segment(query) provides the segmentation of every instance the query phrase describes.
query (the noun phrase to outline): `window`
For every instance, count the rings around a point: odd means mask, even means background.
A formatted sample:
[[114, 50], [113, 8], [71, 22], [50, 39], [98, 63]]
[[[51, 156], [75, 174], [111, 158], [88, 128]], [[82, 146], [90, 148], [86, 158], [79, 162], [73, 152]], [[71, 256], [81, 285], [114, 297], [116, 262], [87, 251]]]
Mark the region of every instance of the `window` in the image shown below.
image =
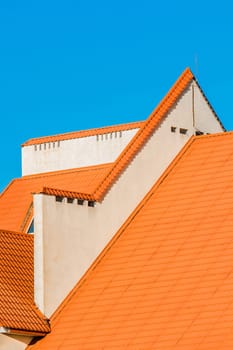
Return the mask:
[[72, 198], [67, 198], [67, 203], [73, 203], [74, 199]]
[[183, 128], [180, 128], [180, 134], [187, 134], [187, 129]]
[[28, 229], [27, 233], [34, 233], [34, 219], [32, 219], [31, 223]]

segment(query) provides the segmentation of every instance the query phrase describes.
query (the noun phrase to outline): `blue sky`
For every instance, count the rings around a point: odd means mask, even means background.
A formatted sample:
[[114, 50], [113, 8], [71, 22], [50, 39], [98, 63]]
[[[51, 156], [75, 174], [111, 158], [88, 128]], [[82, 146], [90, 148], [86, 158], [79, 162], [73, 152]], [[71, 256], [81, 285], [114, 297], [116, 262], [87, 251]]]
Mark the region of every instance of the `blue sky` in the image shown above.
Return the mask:
[[0, 140], [1, 154], [1, 163], [0, 186], [1, 190], [12, 178], [21, 176], [20, 145], [29, 138], [145, 119], [164, 95], [183, 70], [188, 66], [192, 69], [209, 100], [228, 131], [233, 128], [233, 107], [232, 103], [233, 85], [233, 25], [232, 16], [233, 6], [231, 1], [214, 2], [197, 0], [193, 3], [185, 1], [129, 1], [125, 0], [111, 1], [58, 1], [23, 1], [0, 0], [0, 88], [1, 100], [0, 107], [2, 132]]

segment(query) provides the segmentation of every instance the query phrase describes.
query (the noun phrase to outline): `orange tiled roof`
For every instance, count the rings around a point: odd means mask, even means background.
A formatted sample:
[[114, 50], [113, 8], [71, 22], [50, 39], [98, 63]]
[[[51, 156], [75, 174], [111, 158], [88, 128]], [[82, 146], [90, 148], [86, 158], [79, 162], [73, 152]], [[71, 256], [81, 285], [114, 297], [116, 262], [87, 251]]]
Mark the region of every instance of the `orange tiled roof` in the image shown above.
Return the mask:
[[[80, 137], [90, 136], [99, 133], [113, 132], [119, 130], [128, 129], [137, 127], [139, 130], [117, 158], [113, 165], [99, 183], [96, 183], [97, 186], [92, 193], [76, 193], [67, 188], [67, 190], [51, 187], [45, 186], [42, 192], [46, 194], [55, 195], [61, 192], [63, 196], [71, 197], [75, 197], [79, 196], [85, 199], [89, 198], [90, 200], [101, 201], [105, 194], [123, 170], [130, 162], [147, 141], [150, 136], [159, 125], [162, 120], [167, 114], [171, 108], [188, 86], [195, 78], [189, 68], [187, 67], [166, 95], [145, 122], [134, 123], [117, 126], [115, 126], [99, 129], [95, 129], [87, 131], [79, 132]], [[32, 139], [32, 145], [35, 140], [38, 140], [38, 143], [42, 143], [42, 140], [48, 140], [43, 142], [48, 142], [53, 141], [47, 138]], [[224, 130], [224, 127], [212, 108], [205, 96], [203, 92], [201, 92]], [[27, 146], [31, 142], [29, 139], [29, 143], [23, 144]]]
[[[194, 79], [193, 74], [188, 67], [182, 74], [164, 98], [155, 109], [144, 123], [142, 123], [141, 127], [129, 143], [124, 149], [116, 160], [113, 165], [109, 170], [105, 177], [98, 183], [96, 188], [91, 194], [92, 200], [100, 201], [116, 179], [122, 171], [128, 164], [146, 142], [151, 135], [170, 109], [181, 95], [187, 87], [190, 82]], [[44, 193], [53, 195], [59, 191], [59, 188], [48, 191], [49, 190], [45, 189]], [[63, 191], [63, 196], [70, 196], [70, 192]]]
[[95, 196], [98, 198], [102, 198], [111, 185], [121, 172], [137, 153], [146, 142], [151, 135], [174, 104], [194, 78], [192, 73], [188, 67], [181, 75], [172, 87], [159, 104], [147, 119], [139, 130], [119, 156], [115, 162], [113, 167], [110, 171], [108, 175], [99, 186], [96, 191]]
[[117, 125], [110, 126], [106, 127], [98, 128], [93, 129], [67, 133], [50, 136], [43, 137], [30, 139], [31, 140], [26, 141], [22, 146], [26, 146], [40, 144], [49, 142], [53, 142], [67, 140], [92, 136], [99, 135], [103, 135], [103, 134], [116, 132], [123, 131], [140, 128], [143, 124], [145, 122], [132, 122], [132, 123]]
[[42, 334], [49, 332], [50, 328], [48, 322], [36, 307], [34, 303], [34, 289], [33, 252], [33, 236], [24, 234], [0, 230], [0, 315], [0, 327], [8, 328], [15, 331], [39, 333]]
[[105, 249], [96, 261], [59, 308], [52, 318], [52, 332], [29, 349], [52, 350], [63, 346], [66, 350], [77, 349], [133, 349], [224, 350], [233, 348], [233, 305], [232, 301], [233, 279], [232, 257], [233, 253], [232, 225], [233, 221], [233, 188], [232, 184], [233, 170], [233, 132], [192, 138]]
[[52, 188], [53, 194], [55, 193], [53, 188], [59, 188], [60, 190], [69, 190], [69, 192], [75, 192], [78, 196], [78, 192], [85, 193], [88, 198], [88, 194], [93, 192], [96, 187], [109, 170], [112, 165], [110, 164], [94, 166], [55, 172], [32, 175], [13, 180], [10, 184], [0, 196], [0, 227], [8, 230], [19, 231], [23, 231], [26, 229], [32, 215], [31, 213], [32, 209], [31, 205], [32, 203], [32, 193], [43, 191], [43, 188]]

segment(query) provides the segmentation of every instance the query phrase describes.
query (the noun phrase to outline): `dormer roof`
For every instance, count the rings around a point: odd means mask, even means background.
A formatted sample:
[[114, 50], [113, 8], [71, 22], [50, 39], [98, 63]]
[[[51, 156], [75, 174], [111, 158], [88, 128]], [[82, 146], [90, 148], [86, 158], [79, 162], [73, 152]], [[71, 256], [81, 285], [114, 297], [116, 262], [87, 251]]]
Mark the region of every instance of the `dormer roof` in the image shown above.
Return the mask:
[[[105, 177], [112, 164], [105, 164], [96, 166], [79, 168], [40, 174], [26, 176], [13, 180], [3, 192], [0, 197], [0, 226], [8, 230], [23, 232], [27, 230], [33, 214], [33, 209], [32, 205], [33, 199], [33, 193], [42, 192], [44, 188], [59, 188], [60, 192], [62, 189], [67, 195], [67, 192], [74, 192], [78, 195], [79, 192], [84, 193], [86, 197], [93, 192], [103, 177]], [[80, 197], [84, 197], [81, 194]]]

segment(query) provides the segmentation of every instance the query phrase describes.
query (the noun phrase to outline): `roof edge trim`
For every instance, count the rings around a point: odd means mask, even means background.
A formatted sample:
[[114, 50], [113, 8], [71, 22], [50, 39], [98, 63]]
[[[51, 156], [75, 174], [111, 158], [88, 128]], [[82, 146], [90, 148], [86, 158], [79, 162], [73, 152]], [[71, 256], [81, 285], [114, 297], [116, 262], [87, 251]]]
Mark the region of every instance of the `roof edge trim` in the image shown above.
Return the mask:
[[20, 330], [6, 327], [0, 326], [0, 334], [6, 334], [11, 335], [9, 334], [20, 335], [37, 336], [44, 336], [50, 332], [38, 332], [34, 331]]
[[143, 122], [141, 127], [129, 143], [121, 153], [114, 163], [107, 175], [97, 187], [92, 194], [75, 192], [47, 187], [43, 187], [42, 191], [37, 192], [42, 194], [87, 200], [101, 202], [101, 201], [116, 179], [122, 172], [128, 164], [146, 142], [160, 122], [166, 115], [177, 100], [180, 97], [194, 77], [190, 69], [186, 68], [162, 100], [150, 115], [145, 122]]
[[89, 137], [92, 136], [101, 135], [113, 132], [121, 131], [125, 131], [140, 128], [144, 122], [145, 121], [140, 121], [138, 122], [134, 122], [114, 125], [91, 129], [72, 132], [68, 132], [66, 133], [49, 136], [40, 137], [36, 138], [30, 139], [21, 145], [21, 147], [29, 146], [34, 145], [40, 144], [48, 142], [53, 142], [69, 140], [79, 138]]
[[83, 193], [71, 191], [66, 190], [58, 189], [47, 187], [43, 187], [42, 191], [38, 193], [34, 193], [36, 194], [40, 194], [39, 193], [48, 195], [65, 197], [70, 198], [85, 200], [92, 201], [96, 201], [96, 197], [94, 195], [86, 193]]
[[165, 96], [150, 115], [126, 147], [121, 153], [115, 162], [112, 168], [108, 174], [102, 182], [95, 190], [94, 194], [100, 202], [110, 187], [116, 179], [126, 167], [139, 151], [142, 147], [147, 141], [156, 128], [162, 120], [167, 114], [174, 104], [183, 93], [189, 84], [193, 81], [194, 77], [193, 74], [189, 68], [186, 68]]
[[2, 228], [0, 228], [0, 232], [9, 234], [20, 235], [26, 237], [24, 238], [29, 237], [31, 237], [28, 239], [33, 239], [33, 236], [31, 235], [29, 235], [24, 232], [10, 230], [6, 230]]

